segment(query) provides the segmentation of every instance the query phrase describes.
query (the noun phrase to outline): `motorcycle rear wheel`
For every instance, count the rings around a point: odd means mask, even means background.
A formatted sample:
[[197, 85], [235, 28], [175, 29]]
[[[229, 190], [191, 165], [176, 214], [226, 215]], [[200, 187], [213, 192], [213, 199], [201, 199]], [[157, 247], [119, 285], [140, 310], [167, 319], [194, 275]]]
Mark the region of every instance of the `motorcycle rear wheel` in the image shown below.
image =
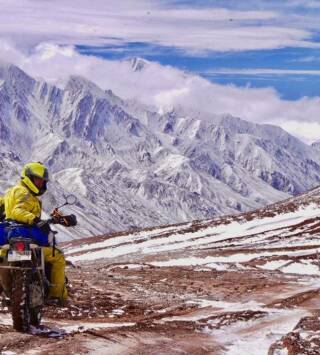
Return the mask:
[[31, 272], [28, 270], [15, 270], [13, 274], [12, 283], [12, 297], [11, 299], [13, 327], [16, 330], [20, 332], [26, 332], [29, 330], [31, 317], [29, 299], [29, 288], [31, 276]]

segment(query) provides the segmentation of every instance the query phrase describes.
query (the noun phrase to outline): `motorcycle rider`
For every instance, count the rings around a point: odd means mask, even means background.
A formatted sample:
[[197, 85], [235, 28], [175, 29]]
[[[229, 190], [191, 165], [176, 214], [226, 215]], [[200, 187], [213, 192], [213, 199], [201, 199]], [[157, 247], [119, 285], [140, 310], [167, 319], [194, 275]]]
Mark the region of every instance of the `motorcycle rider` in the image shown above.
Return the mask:
[[[40, 219], [42, 206], [39, 196], [43, 195], [47, 189], [47, 183], [49, 179], [48, 169], [41, 162], [31, 162], [24, 166], [21, 173], [21, 180], [13, 187], [7, 190], [4, 196], [4, 203], [6, 220], [13, 221], [30, 225], [44, 226]], [[51, 246], [44, 247], [45, 262], [51, 264], [51, 272], [50, 277], [51, 287], [49, 288], [48, 303], [57, 304], [63, 304], [67, 298], [67, 290], [65, 286], [65, 268], [66, 262], [63, 253], [56, 248], [54, 254]], [[65, 221], [71, 225], [75, 225], [76, 221], [74, 215], [66, 216]], [[0, 280], [5, 289], [8, 284], [4, 274], [0, 269]]]

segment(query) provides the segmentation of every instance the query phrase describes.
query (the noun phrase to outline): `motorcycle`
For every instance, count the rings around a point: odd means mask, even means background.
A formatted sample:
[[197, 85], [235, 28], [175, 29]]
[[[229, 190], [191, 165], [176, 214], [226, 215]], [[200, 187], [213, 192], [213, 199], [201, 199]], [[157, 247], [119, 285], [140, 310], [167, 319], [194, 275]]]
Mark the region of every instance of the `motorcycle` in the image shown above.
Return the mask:
[[[56, 231], [52, 231], [49, 224], [59, 224], [67, 227], [76, 225], [76, 218], [74, 215], [66, 216], [61, 213], [59, 209], [66, 205], [73, 205], [78, 201], [74, 195], [68, 195], [64, 204], [54, 209], [49, 219], [42, 221], [35, 226], [30, 226], [12, 221], [1, 223], [0, 230], [0, 240], [5, 245], [0, 246], [2, 250], [2, 264], [0, 261], [0, 271], [6, 274], [6, 285], [2, 284], [3, 289], [7, 297], [8, 304], [12, 314], [13, 326], [15, 330], [25, 332], [29, 330], [31, 326], [40, 327], [43, 308], [46, 302], [50, 286], [50, 266], [45, 261], [43, 248], [48, 245], [52, 245], [52, 251], [54, 256], [56, 246], [55, 237]], [[72, 216], [73, 222], [70, 224], [70, 216]]]

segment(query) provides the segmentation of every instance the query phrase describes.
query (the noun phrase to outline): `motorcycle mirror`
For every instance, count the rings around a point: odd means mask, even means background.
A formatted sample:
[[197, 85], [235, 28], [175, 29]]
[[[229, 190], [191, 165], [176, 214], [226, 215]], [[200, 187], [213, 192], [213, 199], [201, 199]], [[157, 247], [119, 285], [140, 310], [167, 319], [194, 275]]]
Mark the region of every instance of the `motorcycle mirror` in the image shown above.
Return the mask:
[[65, 195], [66, 203], [66, 204], [73, 205], [77, 203], [77, 197], [75, 195], [71, 194], [66, 196]]

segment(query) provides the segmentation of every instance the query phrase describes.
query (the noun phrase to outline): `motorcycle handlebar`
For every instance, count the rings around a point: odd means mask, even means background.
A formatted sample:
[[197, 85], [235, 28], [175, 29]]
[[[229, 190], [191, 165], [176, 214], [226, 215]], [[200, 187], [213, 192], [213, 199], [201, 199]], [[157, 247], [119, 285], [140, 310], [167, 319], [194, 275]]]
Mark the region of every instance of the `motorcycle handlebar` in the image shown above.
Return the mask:
[[69, 214], [71, 215], [55, 215], [50, 218], [50, 222], [49, 223], [55, 224], [59, 224], [67, 227], [76, 226], [77, 224], [77, 219], [75, 215], [73, 214]]
[[62, 225], [66, 227], [76, 226], [77, 224], [77, 219], [75, 215], [73, 214], [69, 214], [71, 215], [54, 215], [50, 218], [45, 220], [42, 220], [37, 223], [37, 226], [40, 228], [46, 225], [47, 224], [58, 224]]

